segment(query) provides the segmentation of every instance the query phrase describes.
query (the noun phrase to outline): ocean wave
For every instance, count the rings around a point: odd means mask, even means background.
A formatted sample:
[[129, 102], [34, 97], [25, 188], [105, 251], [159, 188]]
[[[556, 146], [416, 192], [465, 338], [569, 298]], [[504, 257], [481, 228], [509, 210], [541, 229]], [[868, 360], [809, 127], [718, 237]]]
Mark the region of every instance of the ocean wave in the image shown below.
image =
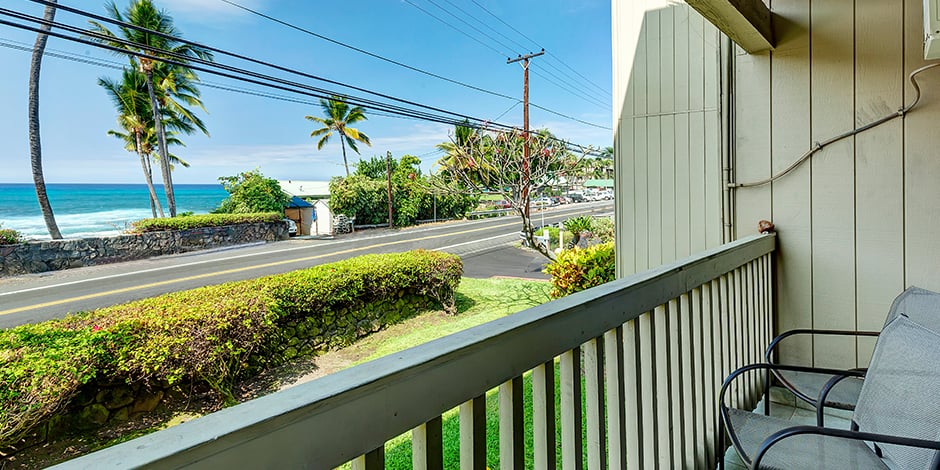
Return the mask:
[[[84, 213], [55, 215], [57, 227], [65, 238], [76, 238], [92, 236], [104, 236], [118, 234], [128, 229], [133, 221], [151, 217], [150, 209], [121, 209]], [[28, 238], [49, 238], [48, 232], [42, 216], [7, 217], [1, 221], [3, 227], [16, 230]]]

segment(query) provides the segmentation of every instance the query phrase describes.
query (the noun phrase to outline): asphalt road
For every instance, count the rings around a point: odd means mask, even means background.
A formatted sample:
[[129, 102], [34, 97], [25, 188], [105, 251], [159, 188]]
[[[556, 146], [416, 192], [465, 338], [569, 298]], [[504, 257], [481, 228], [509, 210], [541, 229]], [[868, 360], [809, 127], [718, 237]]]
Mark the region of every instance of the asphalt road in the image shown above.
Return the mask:
[[[0, 329], [60, 317], [70, 312], [84, 311], [166, 293], [237, 280], [248, 279], [295, 270], [369, 253], [399, 252], [419, 248], [441, 250], [459, 255], [464, 261], [466, 275], [473, 277], [507, 276], [514, 277], [540, 277], [541, 255], [506, 248], [519, 241], [520, 220], [515, 215], [474, 221], [461, 221], [395, 230], [371, 230], [329, 239], [305, 239], [253, 245], [159, 257], [144, 260], [30, 275], [0, 278]], [[555, 223], [579, 214], [607, 214], [613, 209], [611, 201], [560, 206], [533, 217], [535, 222]]]

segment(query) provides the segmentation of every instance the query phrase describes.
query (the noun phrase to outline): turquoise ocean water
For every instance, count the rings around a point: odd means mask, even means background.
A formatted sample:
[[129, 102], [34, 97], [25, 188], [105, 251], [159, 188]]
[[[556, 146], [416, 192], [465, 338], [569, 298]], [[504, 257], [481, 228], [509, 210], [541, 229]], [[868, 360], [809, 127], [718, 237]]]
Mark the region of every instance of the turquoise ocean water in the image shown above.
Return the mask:
[[[86, 236], [101, 236], [121, 233], [135, 220], [151, 217], [147, 187], [143, 184], [47, 184], [47, 191], [59, 229], [65, 238], [76, 238]], [[17, 230], [29, 238], [49, 238], [39, 207], [33, 184], [0, 184], [0, 226]], [[195, 213], [206, 213], [217, 207], [228, 195], [220, 184], [191, 185], [176, 184], [175, 191], [178, 212], [191, 211]], [[157, 185], [156, 190], [166, 208], [162, 185]]]

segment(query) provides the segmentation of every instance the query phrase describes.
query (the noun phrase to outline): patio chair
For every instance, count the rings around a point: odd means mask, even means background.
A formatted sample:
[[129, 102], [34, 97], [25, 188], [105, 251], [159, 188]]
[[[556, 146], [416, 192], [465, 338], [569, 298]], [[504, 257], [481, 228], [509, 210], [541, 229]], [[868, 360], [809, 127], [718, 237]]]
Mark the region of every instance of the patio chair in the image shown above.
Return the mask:
[[[845, 377], [832, 383], [834, 375], [812, 370], [772, 370], [773, 374], [783, 386], [790, 390], [796, 397], [818, 408], [817, 399], [826, 388], [823, 401], [826, 407], [848, 410], [854, 410], [862, 385], [864, 373]], [[910, 287], [899, 295], [892, 303], [885, 322], [885, 327], [901, 313], [935, 331], [940, 331], [940, 294], [916, 287]], [[835, 336], [860, 336], [877, 337], [881, 332], [872, 331], [820, 330], [808, 329], [795, 329], [777, 336], [770, 344], [765, 353], [767, 363], [775, 363], [772, 359], [777, 346], [785, 339], [798, 335]], [[864, 368], [856, 370], [863, 372]]]
[[[882, 330], [852, 416], [852, 424], [849, 430], [812, 426], [794, 426], [788, 421], [758, 413], [728, 407], [725, 403], [725, 395], [731, 382], [749, 372], [763, 370], [799, 370], [808, 368], [770, 364], [755, 364], [738, 369], [725, 381], [719, 395], [720, 422], [725, 428], [737, 453], [750, 468], [787, 469], [815, 468], [836, 469], [940, 469], [940, 400], [936, 399], [940, 386], [940, 334], [900, 313]], [[858, 371], [822, 370], [835, 376], [862, 374]]]

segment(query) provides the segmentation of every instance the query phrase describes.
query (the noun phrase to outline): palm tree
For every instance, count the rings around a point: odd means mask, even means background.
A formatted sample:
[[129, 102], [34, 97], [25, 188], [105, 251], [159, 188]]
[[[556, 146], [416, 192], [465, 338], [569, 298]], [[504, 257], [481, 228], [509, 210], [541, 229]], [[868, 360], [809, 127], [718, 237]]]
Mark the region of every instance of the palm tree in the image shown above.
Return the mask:
[[125, 148], [138, 154], [149, 193], [153, 217], [164, 217], [162, 206], [157, 196], [153, 185], [150, 161], [152, 150], [150, 143], [154, 140], [155, 135], [148, 94], [146, 90], [145, 78], [138, 70], [125, 68], [120, 83], [105, 77], [99, 78], [98, 84], [104, 88], [110, 97], [118, 112], [117, 121], [123, 132], [111, 129], [108, 134], [117, 137], [125, 142]]
[[368, 136], [356, 129], [348, 126], [367, 119], [361, 106], [350, 107], [340, 96], [334, 95], [328, 100], [320, 98], [320, 104], [324, 114], [325, 118], [308, 115], [304, 118], [324, 125], [323, 127], [315, 130], [311, 133], [311, 137], [322, 136], [318, 142], [316, 149], [320, 150], [328, 142], [334, 131], [340, 134], [340, 139], [347, 178], [350, 174], [346, 153], [346, 144], [359, 155], [356, 141], [372, 146]]
[[28, 118], [28, 124], [31, 166], [37, 197], [45, 223], [52, 239], [61, 239], [62, 236], [57, 226], [51, 206], [47, 195], [42, 167], [41, 146], [39, 119], [39, 81], [42, 58], [48, 37], [47, 33], [51, 28], [51, 23], [54, 18], [56, 10], [55, 4], [57, 0], [51, 0], [51, 5], [47, 5], [44, 12], [45, 23], [40, 25], [40, 31], [37, 36], [32, 54], [29, 79]]
[[[182, 61], [179, 56], [212, 60], [212, 54], [205, 49], [181, 42], [181, 35], [173, 24], [173, 20], [166, 11], [158, 10], [150, 0], [133, 0], [122, 15], [115, 2], [109, 2], [106, 7], [110, 18], [162, 34], [158, 35], [128, 27], [119, 26], [117, 30], [120, 34], [120, 38], [100, 22], [90, 21], [93, 33], [92, 39], [129, 52], [131, 65], [136, 67], [144, 75], [154, 123], [168, 208], [171, 217], [176, 215], [176, 208], [167, 142], [167, 135], [164, 125], [164, 106], [168, 106], [167, 98], [176, 95], [176, 90], [172, 87], [168, 87], [166, 81], [170, 74], [189, 75], [191, 83], [197, 81], [193, 72], [177, 66], [173, 66], [153, 59], [136, 55], [143, 54], [159, 57], [169, 57], [173, 54], [175, 61]], [[162, 84], [161, 89], [154, 85], [158, 82]]]

